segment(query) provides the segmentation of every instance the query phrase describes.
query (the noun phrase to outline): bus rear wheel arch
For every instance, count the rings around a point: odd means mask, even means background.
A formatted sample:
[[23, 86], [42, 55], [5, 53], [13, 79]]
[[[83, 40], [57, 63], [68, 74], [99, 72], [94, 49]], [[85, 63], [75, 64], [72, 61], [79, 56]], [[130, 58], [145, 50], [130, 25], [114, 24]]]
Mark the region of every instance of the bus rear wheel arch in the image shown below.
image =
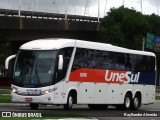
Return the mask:
[[119, 110], [130, 110], [131, 109], [132, 99], [132, 92], [130, 91], [128, 91], [125, 95], [123, 104], [116, 105], [116, 109]]
[[128, 91], [125, 96], [124, 99], [124, 103], [121, 105], [116, 105], [116, 109], [121, 110], [122, 109], [127, 110], [131, 110], [129, 109], [134, 110], [138, 110], [138, 109], [141, 105], [141, 92], [137, 91], [139, 92], [135, 92], [137, 93], [133, 96], [135, 97], [132, 97], [132, 92], [130, 91]]

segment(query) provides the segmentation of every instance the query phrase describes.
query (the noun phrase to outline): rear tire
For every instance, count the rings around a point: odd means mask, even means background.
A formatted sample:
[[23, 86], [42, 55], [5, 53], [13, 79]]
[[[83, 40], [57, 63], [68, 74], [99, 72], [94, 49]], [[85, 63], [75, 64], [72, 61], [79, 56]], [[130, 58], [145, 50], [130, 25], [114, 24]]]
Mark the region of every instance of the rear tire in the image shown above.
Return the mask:
[[37, 110], [39, 106], [39, 104], [35, 103], [30, 103], [30, 109], [33, 110]]
[[67, 104], [64, 105], [64, 109], [67, 110], [68, 110], [72, 109], [73, 105], [73, 99], [72, 95], [69, 94], [67, 100]]
[[139, 106], [140, 106], [141, 102], [140, 96], [136, 95], [135, 96], [133, 100], [132, 99], [132, 104], [131, 109], [134, 110], [138, 110]]
[[123, 108], [126, 110], [130, 110], [131, 108], [132, 99], [130, 94], [126, 94], [125, 99], [124, 97], [124, 101]]

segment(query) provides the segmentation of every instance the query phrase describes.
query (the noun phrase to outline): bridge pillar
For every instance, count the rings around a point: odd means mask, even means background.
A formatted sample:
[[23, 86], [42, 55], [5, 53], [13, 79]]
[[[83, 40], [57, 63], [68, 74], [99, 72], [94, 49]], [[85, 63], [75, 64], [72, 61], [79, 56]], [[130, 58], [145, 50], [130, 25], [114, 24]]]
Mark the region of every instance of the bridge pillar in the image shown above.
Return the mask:
[[68, 23], [69, 25], [68, 20], [65, 20], [65, 28], [63, 29], [68, 30], [68, 25], [69, 27]]
[[95, 30], [100, 31], [101, 24], [97, 22], [97, 29]]

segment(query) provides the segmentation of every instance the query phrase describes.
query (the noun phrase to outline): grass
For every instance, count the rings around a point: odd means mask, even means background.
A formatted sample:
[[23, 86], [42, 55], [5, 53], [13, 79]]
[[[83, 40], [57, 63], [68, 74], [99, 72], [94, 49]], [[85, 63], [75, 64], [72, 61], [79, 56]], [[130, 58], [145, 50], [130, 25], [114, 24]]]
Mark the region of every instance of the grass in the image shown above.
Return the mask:
[[160, 96], [156, 96], [155, 98], [156, 100], [160, 100]]
[[0, 94], [0, 103], [11, 103], [11, 95], [10, 94], [6, 95]]

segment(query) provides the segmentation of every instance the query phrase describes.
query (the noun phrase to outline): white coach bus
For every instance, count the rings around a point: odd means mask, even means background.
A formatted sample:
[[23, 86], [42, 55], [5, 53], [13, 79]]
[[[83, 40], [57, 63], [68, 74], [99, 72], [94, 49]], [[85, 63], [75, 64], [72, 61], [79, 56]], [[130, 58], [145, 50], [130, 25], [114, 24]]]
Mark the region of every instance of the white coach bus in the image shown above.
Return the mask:
[[11, 87], [11, 98], [13, 102], [29, 103], [31, 109], [38, 109], [39, 104], [47, 104], [64, 105], [64, 109], [71, 109], [74, 104], [87, 104], [90, 109], [106, 109], [108, 105], [112, 105], [119, 109], [131, 109], [136, 110], [143, 104], [149, 104], [154, 103], [155, 99], [156, 68], [156, 57], [154, 53], [141, 51], [132, 50], [115, 46], [108, 44], [84, 41], [80, 40], [64, 39], [44, 39], [40, 40], [37, 40], [26, 43], [21, 46], [17, 54], [7, 58], [5, 65], [8, 70], [8, 63], [12, 58], [16, 57], [14, 68], [13, 79]]

